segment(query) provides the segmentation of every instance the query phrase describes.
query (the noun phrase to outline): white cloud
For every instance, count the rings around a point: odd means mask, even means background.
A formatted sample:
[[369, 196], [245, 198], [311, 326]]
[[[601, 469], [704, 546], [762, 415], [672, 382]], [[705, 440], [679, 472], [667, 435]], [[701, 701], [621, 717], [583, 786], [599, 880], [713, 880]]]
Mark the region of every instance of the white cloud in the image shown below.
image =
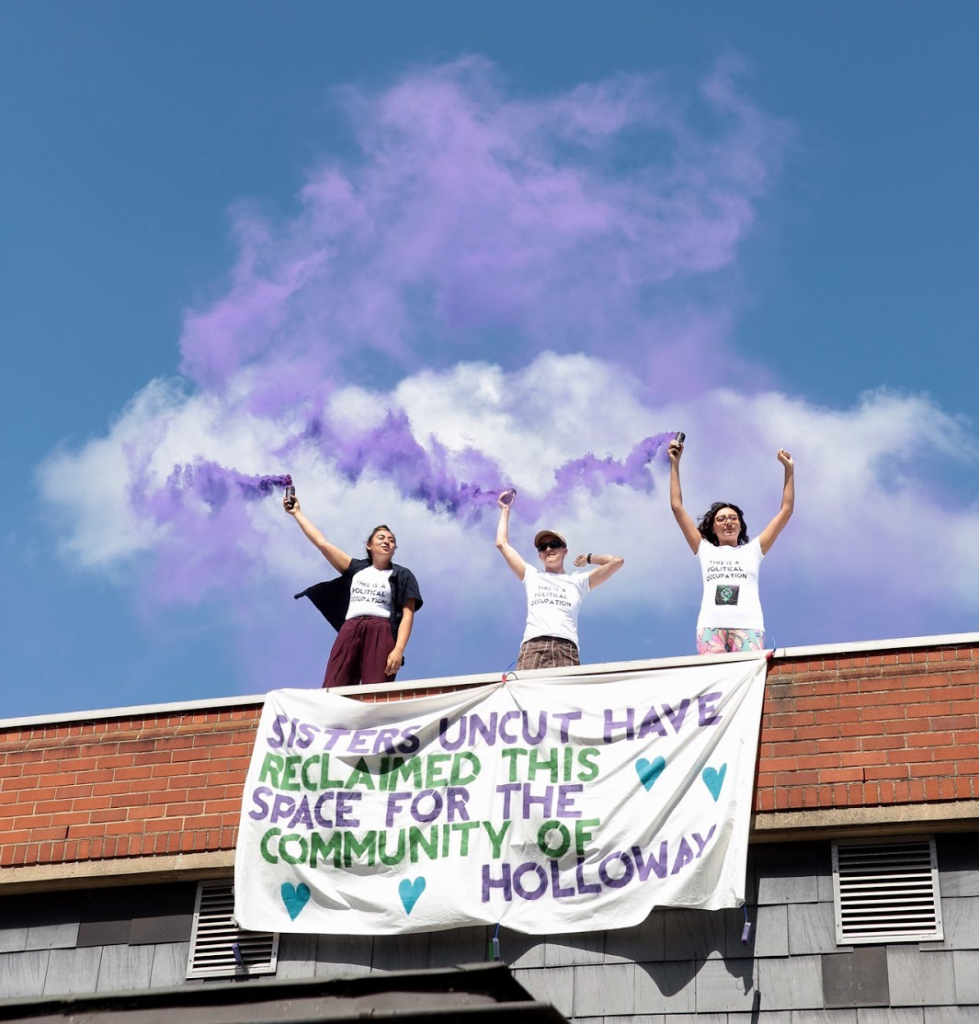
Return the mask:
[[[545, 354], [512, 374], [488, 364], [461, 364], [443, 373], [426, 371], [402, 380], [390, 394], [374, 395], [352, 387], [336, 391], [327, 409], [334, 422], [363, 422], [363, 413], [403, 408], [421, 445], [434, 438], [452, 451], [470, 444], [497, 462], [520, 491], [513, 517], [513, 541], [529, 556], [534, 523], [526, 517], [526, 500], [550, 489], [553, 469], [588, 452], [622, 458], [641, 437], [669, 428], [683, 428], [688, 436], [682, 471], [685, 501], [694, 515], [716, 499], [736, 501], [745, 509], [750, 531], [758, 533], [778, 507], [782, 474], [774, 452], [784, 444], [797, 460], [797, 513], [776, 550], [780, 571], [805, 580], [808, 592], [838, 602], [841, 588], [873, 579], [880, 602], [897, 601], [912, 579], [915, 598], [946, 606], [979, 608], [979, 511], [933, 493], [926, 470], [935, 459], [955, 459], [965, 467], [979, 462], [979, 446], [967, 423], [947, 415], [925, 397], [878, 392], [865, 395], [847, 409], [830, 409], [773, 391], [745, 397], [722, 389], [658, 408], [644, 404], [613, 364], [592, 357]], [[478, 524], [466, 525], [399, 495], [393, 484], [369, 475], [352, 484], [311, 444], [299, 444], [284, 465], [280, 450], [296, 436], [296, 426], [250, 414], [237, 396], [225, 402], [213, 395], [191, 395], [157, 380], [136, 397], [105, 437], [52, 455], [39, 470], [43, 498], [59, 514], [65, 550], [82, 565], [97, 569], [163, 552], [177, 540], [167, 529], [138, 520], [127, 495], [135, 467], [145, 461], [151, 479], [162, 486], [175, 464], [192, 463], [199, 455], [246, 474], [291, 471], [307, 512], [340, 544], [356, 551], [370, 527], [385, 519], [396, 530], [404, 559], [429, 568], [426, 599], [451, 621], [474, 621], [485, 615], [486, 580], [506, 592], [506, 576], [493, 545], [495, 508]], [[599, 498], [583, 492], [543, 516], [567, 533], [574, 549], [624, 553], [628, 567], [602, 594], [606, 614], [650, 602], [664, 608], [696, 591], [696, 572], [669, 512], [665, 459], [650, 467], [656, 486], [649, 494], [611, 485]], [[311, 554], [273, 497], [246, 506], [251, 575], [293, 579], [309, 572]]]

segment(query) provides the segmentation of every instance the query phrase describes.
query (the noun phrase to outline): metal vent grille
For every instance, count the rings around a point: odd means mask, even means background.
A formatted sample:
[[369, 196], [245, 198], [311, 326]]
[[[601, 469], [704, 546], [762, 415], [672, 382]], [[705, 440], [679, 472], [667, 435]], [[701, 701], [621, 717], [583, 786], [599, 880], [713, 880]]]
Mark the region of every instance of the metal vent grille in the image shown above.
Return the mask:
[[874, 843], [837, 841], [833, 843], [833, 871], [837, 940], [839, 945], [936, 940], [943, 939], [940, 897], [935, 843], [933, 838], [912, 837]]
[[212, 977], [233, 977], [275, 973], [279, 938], [278, 933], [251, 932], [239, 928], [233, 920], [234, 888], [232, 881], [200, 882], [198, 887], [187, 971], [187, 978]]

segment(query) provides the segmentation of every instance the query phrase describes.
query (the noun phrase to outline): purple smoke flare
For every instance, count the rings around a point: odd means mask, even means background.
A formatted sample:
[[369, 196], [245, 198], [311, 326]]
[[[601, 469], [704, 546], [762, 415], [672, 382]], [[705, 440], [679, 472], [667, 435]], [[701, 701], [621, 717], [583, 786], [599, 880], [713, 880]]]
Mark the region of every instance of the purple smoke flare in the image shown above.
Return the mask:
[[[414, 71], [377, 94], [350, 88], [337, 95], [353, 134], [352, 157], [326, 162], [311, 174], [301, 193], [299, 213], [287, 224], [273, 224], [245, 205], [234, 210], [238, 256], [223, 294], [207, 306], [187, 311], [181, 341], [183, 372], [204, 389], [220, 390], [241, 370], [257, 366], [253, 398], [265, 414], [276, 416], [327, 381], [394, 380], [409, 366], [445, 366], [488, 350], [502, 367], [521, 366], [534, 351], [582, 352], [623, 361], [655, 386], [668, 374], [671, 392], [704, 386], [695, 353], [703, 350], [721, 365], [729, 316], [721, 293], [692, 305], [688, 285], [731, 267], [756, 218], [758, 201], [765, 195], [791, 134], [787, 126], [756, 109], [740, 92], [736, 65], [723, 60], [703, 82], [697, 100], [704, 118], [682, 114], [690, 99], [672, 96], [664, 78], [634, 74], [580, 85], [562, 96], [509, 97], [497, 69], [476, 56], [448, 64]], [[663, 349], [679, 343], [684, 357], [662, 362]]]
[[[500, 493], [509, 487], [498, 464], [473, 448], [450, 454], [444, 446], [431, 439], [428, 451], [413, 436], [406, 414], [392, 411], [379, 426], [344, 441], [334, 433], [318, 436], [325, 460], [332, 460], [340, 473], [353, 485], [368, 475], [392, 480], [407, 500], [420, 501], [431, 511], [470, 523], [478, 522], [487, 509], [495, 510]], [[268, 496], [293, 481], [290, 475], [247, 475], [199, 457], [194, 463], [175, 466], [163, 487], [152, 491], [144, 477], [142, 489], [132, 491], [133, 505], [162, 523], [200, 517], [187, 502], [188, 497], [201, 500], [213, 514], [236, 500], [247, 503]], [[641, 439], [623, 460], [586, 454], [559, 467], [554, 473], [555, 484], [538, 498], [521, 497], [521, 514], [533, 523], [546, 511], [563, 506], [577, 487], [596, 495], [612, 484], [646, 492], [652, 488], [652, 479], [645, 468], [674, 435], [668, 432]]]
[[[665, 75], [626, 75], [545, 96], [512, 95], [497, 69], [476, 56], [412, 71], [382, 90], [348, 89], [336, 95], [351, 123], [351, 145], [310, 172], [290, 219], [276, 222], [244, 203], [232, 210], [236, 257], [223, 285], [198, 292], [218, 297], [184, 312], [181, 370], [229, 430], [244, 416], [261, 426], [270, 466], [328, 465], [351, 484], [384, 479], [408, 501], [467, 524], [496, 513], [498, 494], [514, 482], [495, 457], [414, 432], [406, 414], [397, 407], [371, 428], [338, 426], [332, 397], [354, 385], [386, 405], [402, 377], [490, 358], [507, 380], [488, 384], [488, 414], [509, 418], [523, 437], [548, 420], [548, 407], [576, 400], [565, 363], [578, 357], [623, 365], [653, 400], [703, 392], [720, 378], [733, 387], [742, 371], [724, 348], [734, 310], [724, 276], [751, 230], [790, 135], [785, 124], [767, 116], [740, 93], [736, 67], [721, 61], [694, 96], [676, 94]], [[154, 597], [193, 601], [210, 585], [243, 594], [242, 581], [267, 578], [267, 513], [260, 500], [290, 483], [287, 474], [250, 475], [228, 467], [183, 423], [165, 450], [186, 453], [161, 484], [158, 468], [173, 406], [164, 405], [124, 440], [130, 505], [161, 561]], [[519, 517], [524, 524], [610, 486], [648, 492], [653, 481], [646, 467], [671, 435], [644, 438], [620, 460], [582, 443], [582, 456], [557, 467], [548, 488], [520, 480]], [[519, 372], [544, 353], [556, 353], [558, 377], [545, 364], [529, 384]], [[755, 369], [746, 386], [759, 386]]]
[[590, 454], [569, 462], [555, 472], [557, 484], [553, 492], [562, 496], [577, 486], [583, 486], [593, 494], [598, 494], [606, 485], [617, 484], [639, 490], [649, 491], [653, 481], [645, 469], [662, 447], [674, 438], [672, 431], [645, 438], [636, 445], [624, 461], [617, 461], [610, 456], [600, 459]]
[[212, 508], [219, 508], [235, 496], [247, 501], [254, 501], [275, 493], [281, 488], [292, 484], [292, 477], [288, 474], [266, 475], [246, 475], [200, 457], [194, 463], [175, 466], [166, 483], [165, 488], [169, 495], [179, 500], [179, 495], [194, 494]]

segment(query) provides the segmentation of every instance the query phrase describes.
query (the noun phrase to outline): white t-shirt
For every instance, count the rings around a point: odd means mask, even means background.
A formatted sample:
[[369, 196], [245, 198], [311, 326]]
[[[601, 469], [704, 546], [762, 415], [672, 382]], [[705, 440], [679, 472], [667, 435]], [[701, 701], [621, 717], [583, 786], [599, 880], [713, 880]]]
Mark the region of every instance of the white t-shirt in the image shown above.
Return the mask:
[[522, 642], [541, 636], [552, 636], [567, 639], [578, 645], [577, 625], [578, 613], [583, 597], [589, 590], [589, 572], [579, 572], [571, 574], [543, 572], [527, 564], [523, 581], [526, 590], [528, 606], [527, 623]]
[[391, 569], [380, 570], [371, 565], [355, 573], [351, 579], [350, 602], [345, 619], [361, 616], [370, 616], [390, 618], [393, 610], [393, 604], [390, 583]]
[[711, 628], [726, 628], [764, 630], [764, 622], [758, 588], [759, 567], [764, 556], [761, 550], [759, 538], [741, 546], [715, 546], [705, 539], [701, 541], [697, 554], [702, 573], [704, 587], [702, 603], [696, 629]]

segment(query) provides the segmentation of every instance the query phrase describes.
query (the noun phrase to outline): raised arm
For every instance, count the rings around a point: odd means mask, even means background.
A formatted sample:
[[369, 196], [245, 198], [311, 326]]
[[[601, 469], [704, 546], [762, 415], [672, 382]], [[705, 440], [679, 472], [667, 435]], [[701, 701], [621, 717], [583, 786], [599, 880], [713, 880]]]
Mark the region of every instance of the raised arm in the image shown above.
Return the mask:
[[403, 663], [405, 649], [411, 634], [416, 603], [415, 598], [408, 598], [402, 609], [402, 618], [399, 626], [395, 645], [387, 659], [385, 670], [386, 675], [392, 676], [397, 674]]
[[509, 518], [513, 499], [508, 503], [503, 500], [509, 492], [503, 492], [497, 502], [501, 510], [501, 514], [497, 529], [496, 544], [507, 564], [520, 580], [524, 579], [526, 572], [526, 563], [515, 549], [509, 544], [508, 533]]
[[683, 507], [681, 487], [679, 473], [679, 463], [683, 450], [683, 443], [673, 439], [668, 446], [668, 455], [671, 463], [670, 478], [670, 503], [675, 518], [691, 550], [697, 554], [702, 538], [695, 522]]
[[785, 449], [780, 449], [777, 455], [779, 462], [784, 466], [784, 479], [781, 508], [776, 515], [760, 534], [759, 539], [760, 546], [763, 554], [767, 553], [787, 523], [794, 510], [795, 491], [794, 482], [794, 463], [790, 454]]
[[578, 568], [589, 564], [593, 566], [588, 575], [589, 588], [593, 589], [600, 585], [623, 566], [625, 560], [620, 556], [594, 554], [584, 555], [580, 554], [575, 557], [574, 563]]
[[290, 504], [290, 498], [283, 499], [283, 505], [286, 512], [293, 517], [309, 540], [324, 556], [335, 570], [342, 573], [348, 568], [352, 560], [350, 556], [326, 539], [320, 530], [302, 513], [298, 498], [293, 497]]

